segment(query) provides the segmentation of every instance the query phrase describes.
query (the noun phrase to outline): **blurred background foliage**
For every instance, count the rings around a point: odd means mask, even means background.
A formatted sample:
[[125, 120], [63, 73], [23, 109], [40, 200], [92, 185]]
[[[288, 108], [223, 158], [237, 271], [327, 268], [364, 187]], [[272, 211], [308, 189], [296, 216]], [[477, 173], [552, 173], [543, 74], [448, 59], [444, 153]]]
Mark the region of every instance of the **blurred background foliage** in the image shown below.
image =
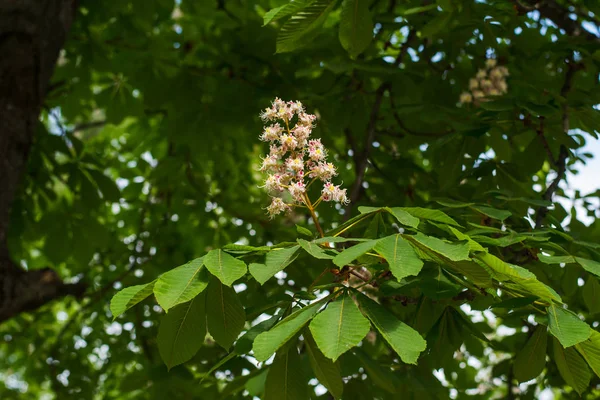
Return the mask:
[[[299, 212], [269, 222], [264, 210], [268, 201], [257, 168], [265, 145], [256, 140], [263, 127], [257, 115], [276, 97], [301, 101], [319, 117], [315, 136], [321, 136], [354, 200], [349, 208], [320, 207], [320, 216], [327, 230], [356, 213], [357, 205], [434, 206], [473, 224], [472, 229], [532, 230], [538, 214], [547, 212], [542, 223], [563, 248], [600, 261], [597, 191], [569, 191], [567, 175], [576, 173], [592, 155], [582, 150], [588, 141], [595, 141], [600, 123], [598, 79], [600, 6], [594, 0], [508, 1], [439, 0], [435, 2], [380, 0], [365, 2], [374, 24], [373, 37], [361, 54], [349, 54], [340, 43], [340, 6], [336, 4], [321, 26], [291, 51], [276, 53], [278, 32], [285, 20], [262, 26], [265, 13], [286, 1], [206, 1], [138, 0], [97, 2], [81, 0], [75, 21], [56, 68], [19, 197], [12, 210], [9, 240], [12, 257], [30, 270], [50, 266], [68, 280], [89, 282], [89, 295], [81, 302], [68, 298], [3, 323], [0, 341], [0, 395], [3, 399], [218, 398], [236, 398], [260, 393], [260, 379], [241, 381], [243, 372], [257, 368], [245, 358], [234, 358], [200, 384], [200, 377], [228, 353], [209, 340], [190, 363], [167, 372], [158, 355], [155, 339], [161, 309], [149, 300], [112, 322], [107, 302], [117, 289], [150, 281], [161, 273], [227, 243], [259, 245], [296, 239], [295, 224], [308, 225], [309, 216]], [[550, 363], [545, 375], [526, 385], [513, 384], [510, 360], [532, 332], [519, 317], [497, 310], [473, 313], [471, 319], [496, 342], [492, 350], [468, 334], [447, 311], [437, 324], [453, 330], [451, 352], [442, 374], [435, 352], [416, 367], [397, 372], [406, 398], [537, 398], [544, 388], [562, 398], [577, 397]], [[569, 306], [597, 328], [600, 298], [598, 281], [575, 263], [560, 267], [526, 259], [527, 246], [517, 239], [507, 251], [560, 293]], [[509, 68], [508, 94], [478, 107], [458, 104], [458, 98], [488, 57]], [[307, 287], [321, 267], [287, 270], [288, 278], [259, 287], [255, 282], [239, 293], [246, 308], [285, 296], [286, 287]], [[348, 382], [345, 398], [376, 398], [382, 389], [376, 374]], [[511, 213], [502, 224], [472, 207], [458, 207], [450, 200], [490, 206]], [[400, 317], [414, 317], [416, 304], [389, 303]], [[342, 365], [345, 376], [358, 372], [359, 360], [349, 357]], [[429, 331], [443, 310], [432, 300]], [[380, 343], [363, 347], [373, 357], [384, 353]], [[597, 399], [597, 376], [585, 395]], [[553, 193], [564, 200], [546, 210]], [[485, 310], [488, 305], [473, 303], [467, 309]], [[560, 185], [543, 197], [558, 175]], [[240, 390], [224, 382], [241, 382]]]

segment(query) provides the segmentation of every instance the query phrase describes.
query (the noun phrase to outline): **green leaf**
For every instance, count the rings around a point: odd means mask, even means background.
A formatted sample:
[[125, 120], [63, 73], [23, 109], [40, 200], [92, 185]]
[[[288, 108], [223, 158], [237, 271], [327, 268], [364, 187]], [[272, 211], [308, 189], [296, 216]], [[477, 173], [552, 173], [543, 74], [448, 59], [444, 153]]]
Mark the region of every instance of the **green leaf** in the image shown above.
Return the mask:
[[247, 271], [247, 267], [244, 262], [219, 249], [216, 249], [209, 252], [204, 259], [204, 263], [208, 270], [215, 276], [225, 285], [230, 286], [237, 280], [244, 276]]
[[206, 333], [205, 304], [205, 297], [201, 295], [186, 303], [178, 305], [172, 309], [170, 313], [166, 314], [161, 320], [157, 338], [158, 349], [162, 358], [168, 369], [185, 362], [191, 359], [203, 344]]
[[285, 268], [297, 258], [300, 247], [301, 246], [297, 245], [288, 248], [274, 249], [267, 254], [265, 264], [258, 264], [256, 263], [250, 264], [249, 269], [252, 275], [261, 285], [277, 273]]
[[491, 218], [503, 221], [507, 218], [511, 216], [513, 214], [509, 211], [505, 210], [500, 210], [495, 208], [484, 206], [472, 206], [473, 209]]
[[259, 334], [254, 341], [253, 348], [255, 358], [259, 361], [265, 361], [282, 346], [295, 335], [311, 320], [322, 305], [323, 300], [316, 302], [293, 313], [287, 317], [270, 330]]
[[416, 330], [399, 320], [385, 308], [362, 294], [357, 294], [357, 300], [362, 311], [373, 324], [383, 337], [400, 357], [404, 363], [415, 364], [421, 352], [426, 349], [427, 343]]
[[296, 229], [299, 234], [310, 237], [311, 238], [314, 236], [312, 232], [308, 229], [304, 227], [300, 226], [296, 224]]
[[266, 13], [263, 17], [263, 26], [267, 25], [271, 22], [273, 22], [286, 17], [295, 13], [299, 11], [315, 0], [291, 0], [288, 4], [272, 9]]
[[207, 308], [206, 315], [208, 331], [215, 341], [225, 349], [229, 349], [244, 327], [246, 317], [244, 308], [241, 303], [235, 291], [231, 288], [224, 285], [217, 279], [212, 279], [206, 292], [207, 299], [206, 304]]
[[424, 12], [435, 9], [437, 8], [437, 4], [428, 4], [430, 5], [416, 7], [408, 9], [401, 14], [403, 15], [410, 15]]
[[369, 9], [369, 3], [365, 0], [344, 0], [342, 4], [339, 31], [339, 38], [343, 48], [347, 51], [353, 60], [368, 47], [372, 40], [373, 36], [373, 23]]
[[576, 345], [576, 348], [579, 352], [584, 358], [597, 376], [600, 377], [600, 333], [592, 329], [592, 333], [589, 339], [580, 343]]
[[409, 213], [413, 216], [417, 218], [423, 219], [450, 225], [457, 227], [462, 227], [456, 221], [443, 212], [439, 210], [422, 208], [416, 207], [400, 207], [399, 209]]
[[534, 274], [527, 270], [521, 267], [507, 263], [488, 253], [476, 253], [475, 257], [484, 265], [488, 267], [494, 278], [502, 282], [510, 280], [516, 283], [513, 285], [506, 283], [507, 287], [515, 286], [518, 289], [534, 295], [549, 302], [555, 301], [562, 302], [560, 296], [550, 287], [537, 280]]
[[276, 324], [280, 317], [280, 313], [277, 313], [268, 319], [259, 323], [251, 328], [239, 338], [235, 344], [234, 349], [235, 352], [240, 355], [248, 353], [252, 350], [252, 346], [254, 341], [259, 334], [264, 332], [272, 328]]
[[600, 276], [600, 263], [593, 260], [583, 258], [579, 257], [575, 257], [575, 260], [587, 271], [597, 276]]
[[348, 294], [344, 294], [328, 305], [326, 309], [317, 315], [311, 322], [309, 326], [311, 332], [315, 340], [323, 354], [334, 361], [338, 359], [340, 355], [355, 346], [366, 336], [370, 329], [370, 323], [362, 314], [352, 299]]
[[555, 304], [551, 304], [547, 309], [548, 317], [548, 323], [550, 332], [559, 340], [563, 347], [567, 348], [577, 344], [586, 340], [590, 337], [592, 329], [584, 322], [579, 319], [576, 315]]
[[553, 340], [554, 359], [560, 374], [568, 385], [575, 389], [580, 396], [588, 387], [592, 376], [592, 375], [584, 359], [579, 355], [575, 349], [571, 348], [564, 349], [557, 340]]
[[328, 236], [325, 237], [316, 239], [312, 241], [312, 242], [316, 244], [331, 243], [357, 242], [365, 241], [369, 241], [369, 239], [359, 238], [348, 238], [336, 236], [332, 236], [326, 237]]
[[97, 185], [104, 199], [105, 200], [111, 202], [119, 202], [121, 197], [121, 193], [119, 188], [113, 179], [109, 178], [101, 172], [93, 169], [87, 169], [87, 172], [90, 174]]
[[313, 242], [310, 242], [303, 239], [297, 239], [298, 242], [305, 251], [314, 257], [318, 259], [333, 259], [334, 256], [326, 253], [324, 249]]
[[513, 368], [515, 378], [520, 382], [525, 382], [535, 378], [542, 373], [545, 365], [547, 342], [547, 328], [540, 324], [521, 350], [516, 355]]
[[113, 296], [110, 305], [110, 309], [114, 319], [115, 319], [127, 310], [139, 303], [152, 294], [155, 283], [155, 280], [146, 284], [128, 287], [123, 289]]
[[308, 5], [292, 15], [292, 16], [282, 27], [277, 38], [276, 52], [279, 53], [292, 51], [311, 42], [318, 34], [318, 30], [322, 26], [331, 10], [336, 2], [331, 0], [314, 0]]
[[303, 334], [306, 351], [311, 366], [317, 380], [328, 389], [332, 396], [337, 400], [341, 398], [342, 396], [344, 386], [339, 365], [323, 355], [316, 344], [310, 332], [308, 330]]
[[404, 240], [400, 234], [397, 234], [380, 239], [375, 246], [374, 250], [387, 260], [390, 270], [398, 281], [408, 276], [415, 276], [419, 274], [423, 266], [422, 260], [418, 258], [413, 248], [408, 242]]
[[277, 354], [273, 363], [270, 367], [266, 380], [265, 387], [265, 395], [264, 400], [305, 400], [309, 398], [308, 387], [308, 379], [302, 363], [295, 346], [291, 346], [284, 354]]
[[350, 263], [354, 260], [363, 255], [367, 252], [373, 249], [377, 243], [377, 240], [371, 240], [359, 243], [351, 247], [344, 250], [333, 258], [333, 263], [340, 268]]
[[390, 369], [379, 364], [378, 361], [372, 358], [359, 348], [355, 348], [352, 352], [358, 357], [368, 376], [375, 384], [390, 393], [396, 393], [400, 384], [399, 380]]
[[418, 227], [420, 220], [416, 217], [410, 214], [410, 213], [399, 207], [393, 207], [388, 209], [391, 214], [395, 217], [397, 221], [404, 225], [414, 228]]
[[582, 294], [586, 307], [592, 315], [600, 313], [600, 284], [597, 278], [590, 276], [587, 280], [582, 290]]
[[558, 264], [562, 263], [567, 264], [576, 262], [574, 257], [569, 255], [563, 256], [548, 256], [543, 254], [539, 254], [538, 256], [539, 260], [540, 261], [547, 264]]
[[433, 36], [445, 28], [445, 26], [451, 21], [453, 13], [449, 12], [443, 12], [429, 21], [426, 25], [421, 28], [420, 33], [420, 37], [425, 38], [429, 38]]
[[166, 311], [177, 305], [190, 301], [205, 289], [208, 284], [208, 275], [203, 265], [204, 257], [200, 257], [161, 275], [154, 286], [154, 291], [157, 301], [162, 308]]
[[452, 261], [470, 260], [469, 256], [470, 248], [468, 243], [450, 243], [434, 237], [427, 236], [421, 233], [417, 233], [416, 235], [405, 235], [404, 237], [409, 240], [422, 250], [426, 252], [429, 250]]

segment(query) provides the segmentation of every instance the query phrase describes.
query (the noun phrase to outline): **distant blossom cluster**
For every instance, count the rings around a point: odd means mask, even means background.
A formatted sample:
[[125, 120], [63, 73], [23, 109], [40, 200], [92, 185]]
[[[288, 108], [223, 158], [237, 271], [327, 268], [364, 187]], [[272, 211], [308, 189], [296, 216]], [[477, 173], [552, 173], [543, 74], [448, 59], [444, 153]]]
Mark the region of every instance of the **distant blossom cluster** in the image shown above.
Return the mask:
[[461, 104], [473, 103], [477, 105], [493, 96], [499, 96], [507, 93], [508, 88], [506, 79], [509, 75], [508, 69], [504, 66], [497, 66], [497, 61], [494, 59], [487, 59], [485, 69], [479, 69], [475, 77], [469, 80], [469, 91], [463, 92], [460, 96], [459, 100]]
[[[263, 158], [260, 170], [268, 174], [263, 186], [272, 198], [272, 202], [267, 208], [268, 214], [272, 217], [282, 212], [288, 211], [294, 206], [303, 205], [311, 208], [321, 201], [333, 201], [345, 204], [349, 203], [346, 194], [346, 189], [341, 189], [330, 181], [337, 174], [335, 166], [326, 160], [327, 152], [320, 140], [309, 137], [315, 125], [316, 116], [306, 113], [302, 103], [298, 101], [285, 102], [277, 97], [272, 103], [271, 107], [265, 109], [260, 115], [262, 120], [270, 125], [264, 127], [263, 133], [259, 136], [261, 140], [270, 143], [270, 153]], [[307, 194], [308, 186], [317, 181], [321, 181], [323, 185], [320, 199], [311, 204]], [[289, 192], [291, 199], [288, 204], [282, 196]], [[295, 125], [291, 128], [292, 120], [297, 116]]]

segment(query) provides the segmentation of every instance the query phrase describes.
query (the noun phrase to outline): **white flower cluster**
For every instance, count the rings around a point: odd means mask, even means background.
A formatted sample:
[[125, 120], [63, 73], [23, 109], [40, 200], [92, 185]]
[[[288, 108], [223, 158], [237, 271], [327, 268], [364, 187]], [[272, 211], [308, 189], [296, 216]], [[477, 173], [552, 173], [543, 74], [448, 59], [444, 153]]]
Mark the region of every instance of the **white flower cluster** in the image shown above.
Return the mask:
[[508, 69], [504, 66], [497, 66], [497, 63], [495, 59], [488, 59], [486, 62], [486, 69], [479, 69], [475, 77], [469, 80], [469, 91], [463, 92], [460, 96], [459, 100], [461, 104], [472, 103], [472, 102], [476, 105], [483, 101], [489, 100], [489, 97], [494, 96], [499, 96], [506, 93], [508, 88], [506, 79], [509, 75]]
[[[326, 161], [327, 153], [320, 139], [310, 139], [316, 116], [306, 113], [302, 104], [298, 101], [285, 102], [277, 97], [270, 107], [264, 110], [261, 114], [262, 121], [272, 123], [265, 127], [260, 139], [270, 143], [270, 153], [262, 159], [261, 171], [268, 173], [264, 187], [272, 198], [271, 204], [267, 208], [268, 214], [272, 217], [282, 212], [290, 210], [292, 206], [301, 205], [311, 208], [315, 207], [320, 201], [333, 201], [345, 204], [349, 202], [346, 195], [346, 190], [332, 184], [331, 180], [337, 173], [334, 165]], [[320, 197], [315, 203], [311, 203], [306, 192], [308, 187], [316, 180], [324, 182]], [[290, 204], [286, 203], [281, 197], [286, 192], [290, 194], [292, 199]], [[293, 116], [297, 117], [295, 125], [291, 127]], [[307, 185], [307, 178], [311, 179]]]

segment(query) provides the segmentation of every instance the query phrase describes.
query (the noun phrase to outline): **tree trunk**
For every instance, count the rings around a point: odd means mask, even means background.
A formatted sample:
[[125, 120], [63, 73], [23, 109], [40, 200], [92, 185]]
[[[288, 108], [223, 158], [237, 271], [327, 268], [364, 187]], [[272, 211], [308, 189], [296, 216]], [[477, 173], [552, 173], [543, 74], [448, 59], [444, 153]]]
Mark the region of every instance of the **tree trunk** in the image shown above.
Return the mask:
[[36, 309], [51, 300], [69, 294], [82, 294], [83, 285], [71, 285], [63, 283], [53, 270], [47, 269], [26, 272], [11, 260], [6, 244], [10, 207], [18, 191], [25, 169], [36, 126], [39, 122], [39, 113], [59, 52], [63, 45], [75, 13], [75, 0], [0, 0], [0, 210], [0, 323], [23, 311]]

